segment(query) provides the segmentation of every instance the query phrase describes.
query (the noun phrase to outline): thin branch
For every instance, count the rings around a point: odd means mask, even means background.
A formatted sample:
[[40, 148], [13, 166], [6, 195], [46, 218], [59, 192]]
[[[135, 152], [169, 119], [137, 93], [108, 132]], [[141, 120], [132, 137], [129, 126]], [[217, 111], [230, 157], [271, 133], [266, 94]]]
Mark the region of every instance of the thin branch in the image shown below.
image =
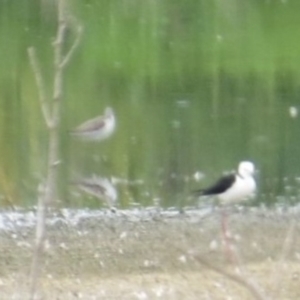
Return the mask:
[[38, 91], [39, 95], [39, 99], [40, 105], [45, 122], [48, 128], [50, 128], [52, 123], [52, 120], [49, 106], [48, 106], [46, 94], [45, 89], [44, 80], [41, 72], [36, 54], [35, 48], [34, 47], [30, 47], [27, 49], [30, 62], [35, 78]]
[[[66, 29], [67, 29], [66, 15], [65, 8], [66, 10], [66, 5], [65, 1], [60, 0], [58, 3], [58, 26], [57, 31], [56, 38], [53, 44], [54, 50], [54, 69], [53, 104], [53, 127], [58, 127], [60, 120], [60, 103], [62, 99], [63, 83], [63, 69], [60, 67], [63, 55], [62, 54], [63, 44], [65, 40]], [[53, 163], [49, 161], [51, 165]], [[54, 159], [57, 160], [57, 158]], [[55, 152], [57, 151], [52, 151]]]
[[45, 233], [46, 235], [45, 228], [45, 218], [46, 220], [45, 213], [46, 208], [45, 205], [45, 193], [43, 184], [41, 184], [39, 190], [38, 204], [36, 216], [36, 225], [35, 244], [33, 258], [31, 267], [30, 282], [30, 299], [35, 299], [37, 290], [38, 283], [38, 279], [40, 274], [40, 265], [41, 259], [44, 249]]
[[[261, 299], [256, 297], [257, 295], [263, 297], [263, 296], [260, 291], [260, 290], [254, 280], [251, 278], [246, 269], [239, 251], [237, 247], [233, 245], [227, 235], [227, 227], [223, 220], [226, 220], [223, 215], [222, 229], [224, 241], [226, 243], [227, 247], [227, 253], [230, 254], [229, 258], [232, 263], [234, 263], [235, 267], [237, 273], [226, 273], [226, 271], [222, 269], [214, 268], [219, 270], [220, 272], [220, 269], [223, 273], [225, 272], [226, 274], [231, 276], [230, 279], [234, 280], [241, 284], [249, 290], [254, 295], [256, 299]], [[214, 267], [212, 266], [210, 265], [210, 267]], [[264, 299], [266, 298], [261, 298]]]
[[211, 264], [204, 259], [198, 255], [193, 255], [192, 257], [197, 261], [203, 265], [214, 271], [219, 274], [220, 274], [233, 281], [244, 287], [253, 297], [254, 299], [261, 300], [267, 300], [266, 296], [264, 296], [257, 286], [250, 280], [246, 277], [240, 274], [237, 274], [229, 272], [224, 269], [212, 264]]
[[44, 252], [44, 242], [47, 234], [46, 221], [46, 217], [47, 207], [52, 203], [55, 198], [55, 194], [57, 185], [57, 169], [59, 158], [59, 128], [61, 117], [61, 105], [63, 90], [63, 68], [61, 67], [62, 57], [63, 59], [62, 51], [65, 40], [65, 35], [67, 27], [66, 16], [66, 0], [60, 0], [57, 2], [58, 8], [58, 26], [55, 40], [53, 44], [54, 49], [54, 75], [53, 96], [51, 109], [52, 115], [50, 120], [49, 115], [49, 109], [46, 105], [45, 98], [45, 92], [42, 79], [33, 48], [28, 50], [30, 59], [31, 59], [34, 72], [38, 78], [37, 83], [39, 91], [42, 95], [40, 100], [43, 112], [47, 121], [49, 136], [48, 161], [47, 177], [45, 185], [43, 185], [42, 194], [39, 198], [36, 229], [36, 238], [30, 277], [30, 299], [35, 299], [39, 285], [40, 275], [42, 268], [42, 259]]
[[76, 37], [73, 43], [73, 44], [69, 50], [69, 51], [65, 56], [63, 59], [63, 60], [60, 65], [61, 69], [62, 68], [66, 67], [73, 55], [75, 51], [78, 47], [80, 43], [83, 31], [83, 27], [80, 25], [78, 25], [77, 30]]
[[283, 275], [283, 274], [286, 270], [286, 265], [285, 267], [286, 260], [291, 249], [294, 241], [295, 230], [296, 226], [296, 221], [292, 220], [289, 226], [284, 242], [282, 247], [281, 256], [278, 262], [274, 271], [273, 282], [272, 286], [274, 286], [274, 296], [276, 295], [280, 295], [282, 284], [283, 283], [281, 279]]

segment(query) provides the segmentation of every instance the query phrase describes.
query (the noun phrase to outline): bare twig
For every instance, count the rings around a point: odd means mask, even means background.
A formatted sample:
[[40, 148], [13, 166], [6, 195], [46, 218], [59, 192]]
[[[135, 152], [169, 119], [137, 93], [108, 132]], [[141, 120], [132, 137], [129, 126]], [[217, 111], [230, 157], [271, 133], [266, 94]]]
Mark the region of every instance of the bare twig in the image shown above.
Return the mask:
[[37, 58], [35, 48], [31, 47], [27, 49], [29, 57], [30, 62], [35, 78], [39, 94], [39, 99], [40, 105], [45, 122], [48, 128], [51, 127], [51, 121], [52, 121], [49, 107], [47, 101], [44, 82]]
[[[67, 27], [65, 16], [65, 1], [60, 0], [58, 3], [58, 26], [57, 31], [56, 38], [53, 44], [54, 50], [54, 75], [53, 98], [53, 138], [55, 139], [57, 127], [59, 126], [60, 120], [60, 112], [61, 102], [63, 87], [63, 69], [60, 67], [63, 55], [62, 53], [63, 45], [64, 40]], [[56, 161], [58, 157], [53, 157], [53, 160], [49, 160], [51, 166], [55, 160]], [[55, 143], [53, 143], [53, 152], [56, 152], [55, 147]]]
[[[35, 299], [37, 291], [39, 276], [40, 278], [42, 256], [44, 251], [44, 243], [46, 236], [46, 217], [47, 207], [54, 201], [56, 192], [58, 168], [59, 154], [59, 127], [61, 119], [61, 106], [63, 91], [63, 68], [69, 61], [73, 53], [79, 42], [79, 38], [76, 39], [67, 56], [63, 59], [63, 45], [65, 41], [65, 36], [67, 27], [66, 14], [66, 0], [57, 0], [58, 10], [58, 25], [56, 38], [53, 44], [54, 50], [54, 79], [52, 105], [50, 108], [46, 102], [46, 99], [43, 78], [38, 65], [34, 49], [29, 47], [28, 52], [32, 67], [35, 74], [36, 82], [39, 93], [39, 99], [46, 123], [48, 127], [49, 133], [48, 164], [47, 175], [45, 186], [43, 186], [42, 193], [39, 197], [37, 216], [36, 233], [35, 247], [32, 262], [30, 278], [30, 299]], [[66, 60], [65, 64], [61, 63]]]
[[40, 271], [39, 267], [41, 260], [42, 254], [44, 249], [45, 231], [45, 219], [46, 219], [45, 215], [46, 207], [44, 203], [45, 192], [43, 188], [41, 184], [41, 190], [39, 189], [38, 203], [37, 212], [36, 229], [35, 244], [32, 263], [31, 267], [30, 282], [30, 299], [36, 299], [36, 293], [38, 282], [37, 278], [39, 277]]
[[283, 280], [282, 282], [283, 273], [286, 272], [286, 260], [291, 249], [293, 244], [296, 225], [296, 221], [292, 220], [289, 226], [283, 245], [281, 253], [281, 256], [276, 265], [274, 272], [273, 281], [272, 286], [274, 286], [274, 290], [273, 292], [274, 296], [279, 296], [281, 291]]
[[193, 255], [193, 258], [201, 264], [205, 266], [219, 274], [220, 274], [229, 279], [237, 283], [242, 286], [252, 295], [254, 299], [261, 300], [266, 300], [268, 299], [253, 282], [243, 275], [238, 273], [237, 274], [230, 272], [229, 272], [222, 268], [215, 265], [211, 264], [206, 260], [200, 256], [198, 255]]
[[83, 31], [83, 27], [80, 25], [78, 25], [77, 29], [76, 40], [75, 38], [74, 42], [69, 50], [69, 51], [65, 56], [60, 66], [62, 68], [66, 67], [80, 43]]

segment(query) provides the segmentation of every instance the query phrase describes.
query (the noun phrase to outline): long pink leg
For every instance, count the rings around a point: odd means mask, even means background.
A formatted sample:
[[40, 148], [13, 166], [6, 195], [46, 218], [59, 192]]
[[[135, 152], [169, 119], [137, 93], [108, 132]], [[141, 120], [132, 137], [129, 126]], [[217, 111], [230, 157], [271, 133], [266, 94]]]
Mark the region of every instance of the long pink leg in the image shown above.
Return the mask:
[[228, 261], [235, 264], [236, 263], [236, 259], [233, 251], [232, 248], [231, 240], [229, 236], [230, 232], [228, 226], [228, 220], [227, 213], [223, 207], [221, 210], [221, 221], [222, 237], [224, 248], [225, 255]]

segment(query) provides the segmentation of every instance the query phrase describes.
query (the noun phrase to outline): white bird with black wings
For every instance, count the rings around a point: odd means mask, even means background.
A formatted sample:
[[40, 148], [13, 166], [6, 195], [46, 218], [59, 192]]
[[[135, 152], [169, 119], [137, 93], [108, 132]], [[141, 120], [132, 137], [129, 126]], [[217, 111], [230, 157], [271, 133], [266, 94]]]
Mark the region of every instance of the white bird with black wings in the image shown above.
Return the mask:
[[220, 204], [225, 204], [236, 203], [249, 198], [255, 194], [256, 188], [256, 183], [254, 179], [255, 168], [253, 163], [248, 161], [244, 161], [239, 163], [238, 170], [234, 173], [229, 174], [220, 178], [215, 184], [210, 187], [203, 189], [198, 190], [194, 192], [195, 195], [200, 196], [215, 196], [219, 200]]

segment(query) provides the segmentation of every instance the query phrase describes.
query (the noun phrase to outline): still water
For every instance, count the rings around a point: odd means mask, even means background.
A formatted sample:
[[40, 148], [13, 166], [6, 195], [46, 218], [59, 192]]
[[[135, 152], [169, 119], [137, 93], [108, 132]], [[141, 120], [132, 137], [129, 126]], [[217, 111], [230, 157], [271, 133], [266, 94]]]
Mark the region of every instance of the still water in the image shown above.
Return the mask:
[[[150, 0], [143, 1], [131, 0], [72, 1], [69, 8], [84, 27], [84, 36], [66, 74], [61, 137], [61, 159], [59, 185], [59, 205], [99, 207], [98, 201], [70, 190], [69, 182], [74, 178], [95, 175], [120, 179], [117, 187], [121, 205], [125, 206], [132, 202], [148, 205], [180, 206], [194, 204], [193, 200], [188, 200], [191, 190], [205, 186], [215, 180], [222, 172], [234, 169], [241, 160], [251, 160], [257, 165], [259, 192], [255, 202], [272, 203], [276, 201], [294, 203], [299, 201], [300, 187], [300, 118], [299, 82], [300, 76], [299, 1], [193, 0], [188, 1]], [[56, 11], [51, 1], [0, 1], [0, 53], [1, 57], [0, 80], [0, 179], [1, 205], [34, 205], [37, 187], [46, 177], [47, 131], [42, 118], [33, 74], [28, 61], [27, 49], [30, 45], [36, 47], [50, 98], [52, 86], [52, 42], [56, 28]], [[105, 106], [113, 106], [117, 119], [117, 127], [114, 135], [100, 143], [85, 143], [69, 138], [68, 131], [82, 122], [103, 113]], [[71, 32], [68, 37], [71, 43], [73, 37]]]

